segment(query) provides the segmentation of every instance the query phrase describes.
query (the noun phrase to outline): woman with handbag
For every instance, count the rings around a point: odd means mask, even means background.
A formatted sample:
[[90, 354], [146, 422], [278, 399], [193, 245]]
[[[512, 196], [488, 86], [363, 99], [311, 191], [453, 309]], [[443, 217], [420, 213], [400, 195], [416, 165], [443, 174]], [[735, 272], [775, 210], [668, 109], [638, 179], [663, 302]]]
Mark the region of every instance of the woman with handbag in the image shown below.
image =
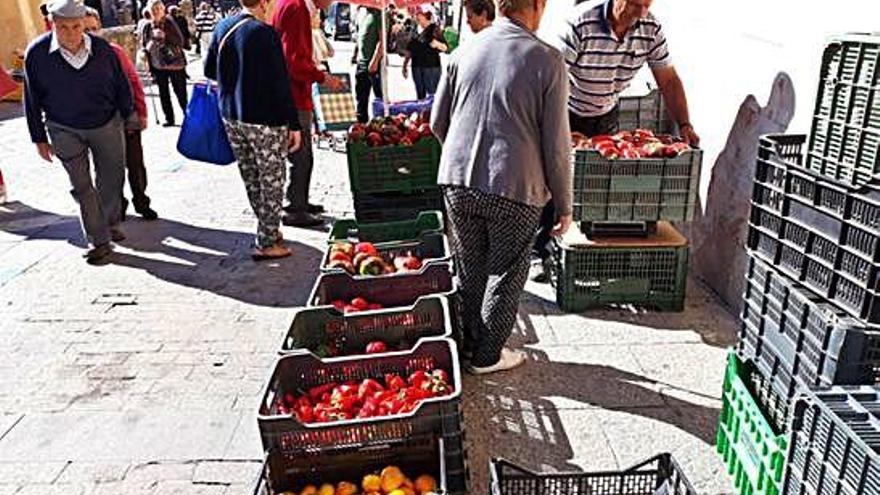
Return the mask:
[[426, 3], [418, 7], [415, 16], [417, 24], [417, 29], [407, 47], [409, 55], [405, 57], [403, 65], [403, 74], [404, 78], [408, 77], [408, 70], [411, 60], [412, 66], [412, 76], [416, 89], [417, 99], [423, 100], [429, 95], [435, 94], [442, 74], [440, 54], [448, 52], [448, 46], [443, 36], [442, 31], [434, 21], [435, 15], [432, 7]]
[[148, 0], [147, 5], [153, 18], [142, 26], [140, 34], [142, 47], [147, 57], [150, 70], [158, 86], [161, 104], [165, 118], [164, 127], [175, 126], [175, 116], [169, 88], [169, 84], [173, 89], [178, 103], [185, 115], [187, 104], [186, 74], [185, 70], [187, 63], [184, 49], [188, 43], [177, 24], [167, 13], [162, 0]]
[[270, 4], [272, 0], [239, 0], [243, 8], [241, 13], [223, 20], [216, 29], [205, 59], [205, 76], [219, 83], [220, 108], [229, 141], [237, 161], [250, 203], [258, 219], [256, 247], [252, 257], [256, 261], [290, 256], [293, 251], [284, 246], [280, 228], [284, 192], [286, 159], [289, 152], [297, 151], [301, 144], [300, 124], [290, 89], [287, 67], [279, 35], [266, 21], [271, 11]]

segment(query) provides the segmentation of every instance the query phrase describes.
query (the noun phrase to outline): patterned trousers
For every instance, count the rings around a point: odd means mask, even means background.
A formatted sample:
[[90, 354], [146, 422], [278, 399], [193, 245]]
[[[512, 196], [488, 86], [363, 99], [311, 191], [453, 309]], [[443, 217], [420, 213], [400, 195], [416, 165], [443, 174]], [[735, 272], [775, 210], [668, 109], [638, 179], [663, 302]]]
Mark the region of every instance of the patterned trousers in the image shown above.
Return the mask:
[[529, 263], [529, 252], [538, 223], [541, 209], [474, 189], [463, 187], [444, 187], [444, 193], [452, 248], [459, 274], [465, 337], [473, 351], [472, 365], [478, 367], [490, 366], [498, 362], [502, 348], [508, 339], [515, 323], [520, 298], [528, 275]]
[[231, 146], [234, 152], [251, 206], [258, 220], [256, 244], [259, 248], [268, 248], [278, 243], [281, 239], [280, 227], [285, 180], [285, 169], [288, 140], [288, 129], [284, 127], [273, 127], [243, 123], [238, 121], [223, 119]]

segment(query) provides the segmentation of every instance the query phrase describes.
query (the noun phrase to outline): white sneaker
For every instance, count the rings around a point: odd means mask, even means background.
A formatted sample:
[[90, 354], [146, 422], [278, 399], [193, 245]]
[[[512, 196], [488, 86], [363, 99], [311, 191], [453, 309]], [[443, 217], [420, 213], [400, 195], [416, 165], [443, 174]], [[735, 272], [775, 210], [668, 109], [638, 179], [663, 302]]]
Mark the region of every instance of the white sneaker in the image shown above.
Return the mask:
[[467, 366], [467, 370], [472, 374], [477, 375], [488, 374], [513, 369], [523, 364], [526, 360], [526, 354], [522, 351], [509, 349], [509, 348], [504, 347], [501, 352], [501, 356], [498, 362], [493, 365], [485, 367], [477, 367], [470, 365]]

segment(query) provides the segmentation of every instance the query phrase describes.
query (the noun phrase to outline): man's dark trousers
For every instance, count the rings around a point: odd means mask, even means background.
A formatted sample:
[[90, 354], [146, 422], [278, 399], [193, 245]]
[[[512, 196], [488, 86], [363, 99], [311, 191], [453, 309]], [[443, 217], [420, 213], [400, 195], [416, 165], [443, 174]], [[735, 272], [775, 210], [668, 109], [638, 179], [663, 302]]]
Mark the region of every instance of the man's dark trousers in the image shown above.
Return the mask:
[[369, 121], [369, 98], [371, 90], [376, 98], [381, 99], [383, 96], [381, 78], [380, 74], [371, 74], [366, 70], [357, 69], [355, 80], [355, 88], [357, 107], [357, 114], [358, 122], [365, 123]]
[[[571, 131], [580, 133], [588, 137], [605, 134], [613, 134], [617, 132], [619, 124], [619, 110], [617, 106], [606, 114], [595, 117], [583, 117], [569, 111], [569, 119]], [[551, 233], [556, 223], [556, 211], [552, 200], [545, 205], [541, 215], [538, 231], [532, 251], [533, 257], [543, 260], [547, 259], [550, 254]]]

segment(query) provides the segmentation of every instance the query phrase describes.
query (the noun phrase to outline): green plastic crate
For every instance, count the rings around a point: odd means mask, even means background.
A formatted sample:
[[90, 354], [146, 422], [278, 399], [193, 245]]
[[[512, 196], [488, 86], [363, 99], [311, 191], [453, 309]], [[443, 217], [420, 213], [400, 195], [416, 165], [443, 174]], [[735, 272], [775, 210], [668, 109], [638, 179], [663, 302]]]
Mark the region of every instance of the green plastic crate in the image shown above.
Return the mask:
[[703, 153], [698, 149], [693, 149], [673, 158], [633, 159], [606, 159], [596, 150], [575, 150], [574, 157], [573, 215], [574, 221], [589, 222], [650, 222], [662, 220], [673, 221], [692, 221], [696, 207]]
[[375, 311], [365, 315], [359, 313], [343, 314], [331, 307], [303, 308], [296, 313], [279, 351], [281, 355], [299, 352], [311, 352], [319, 356], [322, 346], [335, 346], [342, 356], [362, 354], [369, 342], [378, 340], [387, 344], [391, 350], [405, 348], [410, 350], [418, 340], [425, 337], [451, 337], [453, 332], [453, 323], [449, 298], [443, 294], [420, 297], [411, 307]]
[[788, 435], [777, 433], [771, 426], [746, 384], [750, 381], [749, 375], [756, 372], [746, 363], [739, 361], [734, 351], [730, 350], [728, 354], [728, 362], [724, 381], [721, 412], [718, 425], [716, 449], [723, 459], [740, 495], [780, 495], [787, 457]]
[[347, 143], [348, 168], [351, 191], [357, 193], [412, 192], [417, 190], [436, 187], [441, 151], [441, 146], [438, 140], [433, 138], [428, 139], [422, 138], [411, 146], [392, 146], [372, 147], [362, 143]]
[[328, 239], [328, 243], [340, 241], [367, 242], [379, 243], [395, 241], [407, 241], [416, 239], [422, 234], [430, 232], [440, 232], [444, 230], [443, 214], [439, 211], [428, 211], [419, 213], [415, 219], [402, 221], [378, 223], [360, 223], [354, 219], [342, 219], [335, 222]]
[[571, 242], [573, 233], [559, 242], [554, 242], [554, 251], [552, 255], [551, 272], [556, 291], [556, 300], [561, 309], [568, 312], [577, 312], [613, 304], [630, 304], [654, 307], [663, 311], [680, 311], [684, 309], [689, 249], [687, 240], [667, 222], [658, 222], [656, 236], [636, 239], [594, 239], [583, 244]]
[[[451, 252], [446, 234], [439, 232], [427, 232], [420, 235], [415, 239], [407, 241], [398, 241], [374, 244], [380, 254], [393, 258], [398, 255], [404, 255], [409, 252], [421, 259], [423, 266], [437, 262], [451, 261]], [[330, 252], [333, 245], [328, 245], [321, 263], [321, 273], [346, 272], [340, 268], [327, 268], [326, 266], [329, 262]], [[379, 275], [381, 276], [394, 276], [393, 275]]]

